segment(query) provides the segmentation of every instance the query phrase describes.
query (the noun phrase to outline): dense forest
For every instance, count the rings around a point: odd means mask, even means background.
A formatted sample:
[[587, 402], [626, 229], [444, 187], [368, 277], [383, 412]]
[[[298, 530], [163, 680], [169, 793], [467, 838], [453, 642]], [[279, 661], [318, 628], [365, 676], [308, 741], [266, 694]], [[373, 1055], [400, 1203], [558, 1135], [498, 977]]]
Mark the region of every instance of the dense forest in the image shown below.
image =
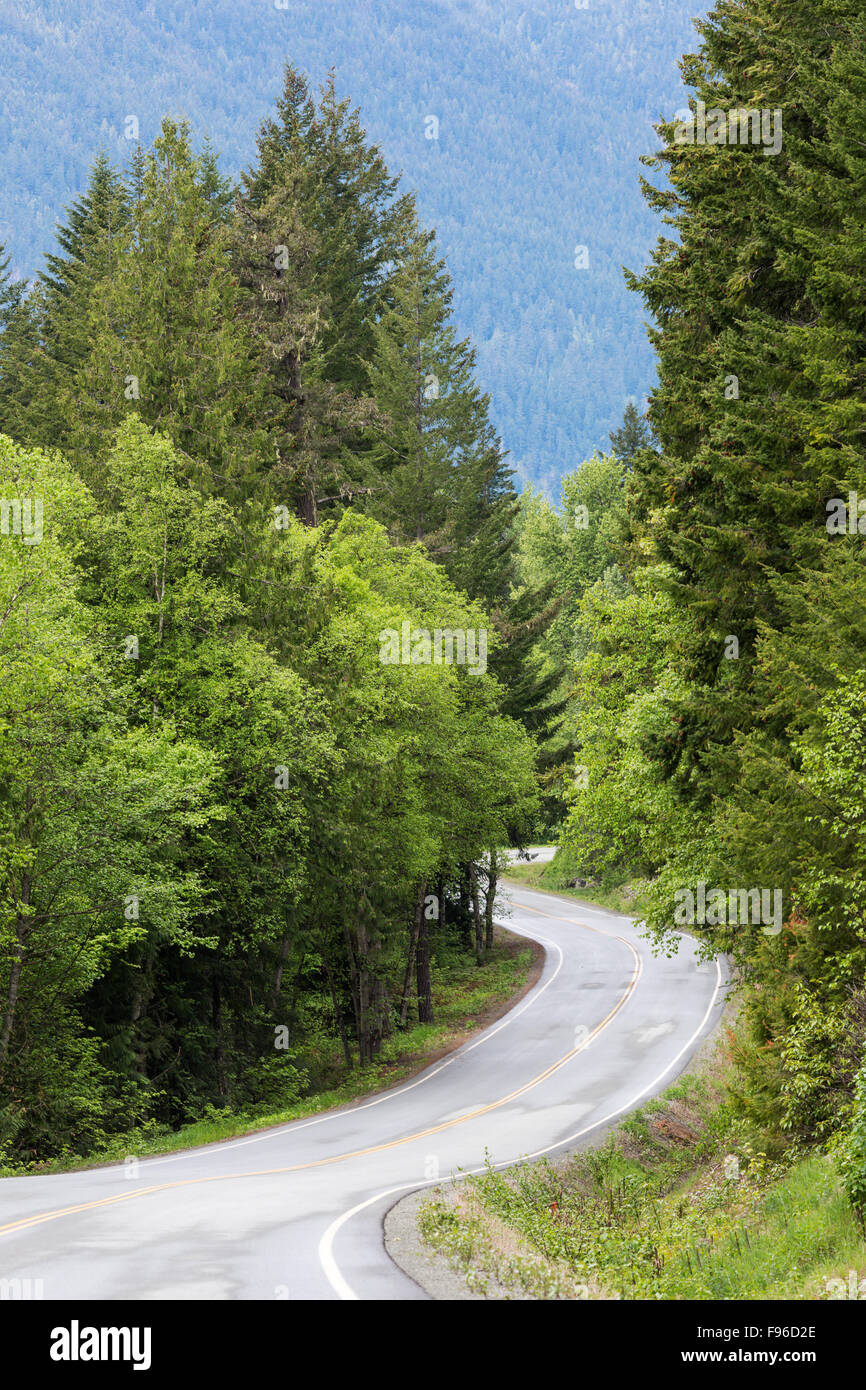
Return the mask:
[[317, 100], [291, 66], [275, 114], [264, 122], [240, 185], [229, 184], [206, 144], [196, 153], [188, 127], [167, 118], [153, 145], [120, 170], [100, 155], [34, 285], [3, 277], [0, 347], [0, 666], [3, 696], [0, 976], [0, 1145], [17, 1160], [91, 1151], [113, 1134], [150, 1124], [176, 1126], [216, 1107], [254, 1115], [321, 1086], [324, 1060], [341, 1048], [347, 1068], [374, 1061], [385, 1039], [434, 1013], [433, 981], [439, 962], [463, 951], [483, 966], [491, 947], [499, 848], [537, 831], [547, 803], [536, 778], [536, 747], [557, 758], [555, 679], [542, 670], [535, 648], [556, 607], [545, 590], [515, 593], [517, 501], [469, 347], [450, 324], [451, 285], [433, 237], [332, 84]]
[[744, 1015], [734, 1039], [736, 1103], [747, 1151], [779, 1156], [840, 1141], [850, 1191], [862, 1210], [866, 1196], [866, 918], [864, 912], [866, 571], [862, 539], [866, 470], [864, 258], [866, 16], [859, 0], [792, 0], [781, 15], [773, 0], [721, 0], [700, 30], [701, 47], [683, 60], [684, 77], [707, 109], [780, 109], [785, 123], [782, 150], [766, 158], [759, 144], [714, 145], [683, 140], [674, 121], [659, 125], [659, 151], [647, 157], [646, 198], [667, 225], [647, 269], [630, 281], [652, 314], [660, 377], [644, 421], [633, 411], [613, 439], [615, 452], [595, 455], [563, 480], [561, 505], [529, 492], [521, 509], [519, 571], [526, 586], [551, 584], [562, 605], [541, 641], [548, 673], [563, 669], [564, 732], [576, 750], [558, 879], [638, 883], [657, 945], [670, 950], [678, 926], [698, 934], [708, 954], [725, 951], [735, 965]]
[[662, 120], [642, 190], [666, 230], [629, 288], [651, 317], [659, 384], [562, 483], [558, 503], [530, 487], [518, 498], [471, 346], [454, 325], [452, 285], [435, 236], [332, 79], [316, 94], [293, 65], [238, 182], [187, 123], [171, 118], [123, 164], [99, 154], [38, 279], [25, 284], [5, 257], [0, 294], [0, 667], [3, 689], [0, 963], [0, 1145], [12, 1163], [90, 1151], [134, 1126], [179, 1125], [212, 1109], [267, 1114], [314, 1089], [328, 1048], [364, 1068], [414, 1019], [431, 1020], [435, 974], [452, 954], [487, 961], [502, 847], [556, 836], [559, 879], [637, 885], [657, 949], [671, 952], [683, 927], [732, 963], [742, 1009], [731, 1044], [742, 1153], [777, 1159], [832, 1148], [855, 1210], [866, 1208], [866, 922], [863, 911], [866, 582], [861, 541], [866, 478], [864, 255], [866, 17], [858, 0], [791, 0], [781, 24], [774, 0], [719, 0], [682, 68], [695, 103], [783, 112], [782, 148], [683, 140], [681, 121]]
[[[418, 197], [423, 224], [435, 228], [455, 284], [455, 322], [477, 347], [479, 379], [520, 480], [528, 478], [555, 494], [560, 476], [576, 467], [618, 424], [629, 396], [640, 402], [654, 380], [641, 303], [627, 292], [621, 268], [643, 265], [656, 232], [639, 193], [638, 159], [653, 139], [651, 122], [685, 104], [675, 59], [691, 40], [691, 16], [706, 9], [698, 0], [593, 0], [584, 8], [563, 0], [286, 0], [159, 0], [0, 0], [5, 55], [0, 114], [6, 137], [0, 150], [0, 233], [17, 276], [34, 276], [63, 208], [84, 185], [88, 168], [100, 150], [124, 166], [137, 139], [150, 146], [165, 114], [190, 119], [194, 131], [210, 136], [232, 178], [245, 166], [255, 130], [275, 101], [285, 54], [318, 85], [335, 66], [338, 91], [360, 105], [366, 129]], [[587, 268], [576, 269], [576, 247], [587, 246]], [[101, 54], [98, 83], [93, 81], [93, 53]]]

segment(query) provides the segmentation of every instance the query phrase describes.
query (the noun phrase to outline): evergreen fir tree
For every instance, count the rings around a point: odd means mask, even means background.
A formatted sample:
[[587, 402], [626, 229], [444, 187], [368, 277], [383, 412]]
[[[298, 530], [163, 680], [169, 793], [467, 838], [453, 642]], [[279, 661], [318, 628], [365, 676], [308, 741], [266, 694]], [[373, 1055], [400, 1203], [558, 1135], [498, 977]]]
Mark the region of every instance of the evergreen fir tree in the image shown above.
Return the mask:
[[[830, 430], [815, 426], [815, 408], [824, 390], [835, 393], [839, 349], [856, 360], [856, 343], [846, 344], [834, 322], [841, 280], [822, 259], [818, 240], [834, 246], [847, 218], [851, 187], [836, 132], [840, 123], [829, 88], [833, 49], [848, 50], [857, 7], [848, 0], [792, 5], [780, 29], [766, 0], [723, 1], [699, 27], [703, 41], [700, 51], [684, 60], [683, 73], [708, 110], [780, 110], [784, 123], [781, 151], [767, 158], [760, 143], [713, 144], [683, 141], [673, 123], [661, 127], [666, 146], [653, 161], [669, 168], [670, 189], [645, 188], [650, 202], [676, 226], [680, 240], [661, 239], [647, 273], [632, 280], [657, 318], [653, 338], [659, 353], [659, 387], [652, 393], [649, 415], [660, 450], [637, 455], [630, 484], [632, 532], [640, 547], [670, 566], [668, 587], [695, 615], [695, 636], [684, 667], [690, 685], [676, 716], [682, 720], [676, 774], [680, 786], [706, 801], [715, 785], [736, 775], [732, 740], [760, 718], [763, 697], [751, 677], [758, 630], [782, 622], [778, 587], [768, 576], [793, 575], [799, 565], [821, 564], [825, 502], [849, 470], [858, 430], [849, 404]], [[738, 659], [725, 658], [727, 638], [737, 638]], [[852, 90], [842, 99], [856, 111], [857, 97]], [[815, 24], [816, 7], [828, 23]]]
[[38, 439], [42, 442], [50, 442], [39, 429], [40, 424], [43, 428], [52, 403], [45, 401], [44, 392], [47, 371], [45, 341], [43, 333], [44, 292], [38, 283], [29, 294], [16, 295], [14, 304], [7, 301], [6, 316], [0, 336], [0, 431], [23, 443]]
[[233, 231], [234, 265], [246, 292], [243, 312], [260, 349], [269, 395], [264, 418], [270, 441], [271, 474], [275, 500], [293, 507], [307, 524], [316, 525], [321, 507], [335, 507], [365, 492], [372, 472], [360, 456], [367, 448], [365, 432], [377, 416], [366, 389], [375, 307], [379, 300], [394, 213], [386, 208], [396, 188], [375, 148], [366, 145], [356, 114], [336, 99], [332, 77], [317, 108], [305, 79], [289, 64], [275, 119], [265, 120], [257, 140], [257, 163], [243, 175]]
[[5, 253], [5, 246], [0, 242], [0, 333], [5, 328], [6, 324], [20, 303], [24, 288], [23, 283], [11, 281], [8, 273], [10, 259]]
[[307, 525], [317, 525], [321, 507], [352, 498], [361, 488], [351, 464], [353, 440], [375, 419], [372, 402], [356, 398], [327, 377], [322, 342], [329, 308], [315, 277], [317, 235], [304, 221], [302, 207], [294, 197], [292, 176], [277, 184], [259, 206], [238, 196], [231, 232], [233, 269], [244, 292], [239, 307], [245, 326], [258, 355], [264, 391], [259, 419], [267, 436], [268, 476], [273, 503], [290, 507]]
[[614, 453], [625, 465], [630, 466], [637, 451], [651, 444], [651, 433], [645, 420], [639, 413], [633, 402], [629, 401], [625, 410], [622, 424], [618, 429], [611, 432], [609, 436]]
[[225, 185], [214, 181], [214, 168], [193, 154], [187, 125], [166, 120], [151, 152], [134, 159], [130, 174], [130, 211], [120, 235], [100, 243], [102, 273], [90, 292], [86, 323], [89, 346], [86, 358], [58, 392], [72, 451], [90, 478], [108, 439], [125, 414], [133, 412], [165, 432], [186, 455], [191, 468], [212, 490], [225, 491], [248, 485], [262, 462], [263, 435], [255, 415], [261, 376], [239, 309], [240, 290], [230, 266], [228, 234], [224, 226]]
[[93, 256], [106, 242], [110, 245], [122, 232], [128, 220], [127, 190], [124, 178], [115, 169], [102, 151], [94, 160], [85, 194], [66, 209], [66, 222], [57, 227], [56, 236], [59, 252], [45, 255], [46, 270], [40, 277], [49, 295], [49, 301], [72, 295], [83, 277], [94, 278]]
[[479, 411], [480, 400], [470, 373], [473, 363], [468, 344], [459, 342], [449, 321], [452, 290], [443, 261], [436, 254], [434, 234], [420, 231], [414, 213], [407, 220], [405, 245], [391, 280], [390, 303], [373, 327], [374, 348], [370, 374], [373, 392], [385, 422], [378, 432], [371, 457], [383, 483], [371, 500], [370, 509], [401, 541], [422, 540], [430, 552], [443, 558], [454, 551], [453, 534], [463, 469], [468, 463], [484, 421]]
[[314, 237], [312, 277], [329, 314], [322, 328], [320, 347], [326, 377], [336, 385], [361, 397], [370, 394], [367, 368], [373, 350], [373, 326], [388, 295], [391, 264], [412, 199], [398, 196], [398, 179], [389, 174], [378, 146], [368, 143], [357, 109], [337, 97], [333, 71], [329, 76], [316, 105], [305, 78], [290, 64], [286, 66], [283, 92], [277, 103], [277, 120], [266, 120], [258, 136], [256, 165], [243, 176], [244, 199], [250, 206], [259, 207], [280, 188], [290, 192], [303, 223]]
[[20, 291], [0, 348], [4, 379], [0, 391], [3, 426], [18, 438], [43, 445], [65, 447], [69, 442], [69, 430], [59, 402], [73, 375], [90, 350], [88, 310], [94, 287], [105, 274], [127, 219], [126, 193], [123, 180], [103, 153], [94, 162], [86, 192], [67, 209], [66, 222], [57, 226], [56, 235], [59, 251], [45, 255], [46, 267], [24, 305]]

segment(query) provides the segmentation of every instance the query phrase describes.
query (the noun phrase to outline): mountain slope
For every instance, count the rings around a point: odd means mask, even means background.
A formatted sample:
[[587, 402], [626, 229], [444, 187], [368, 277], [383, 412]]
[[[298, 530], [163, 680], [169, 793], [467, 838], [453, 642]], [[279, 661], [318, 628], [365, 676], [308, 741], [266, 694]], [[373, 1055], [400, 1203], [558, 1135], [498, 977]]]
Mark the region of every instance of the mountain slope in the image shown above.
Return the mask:
[[[54, 222], [83, 186], [88, 166], [100, 147], [124, 162], [132, 151], [129, 116], [135, 116], [141, 141], [150, 142], [164, 112], [183, 113], [212, 138], [232, 173], [251, 159], [253, 134], [274, 100], [287, 55], [318, 81], [334, 63], [340, 88], [362, 107], [365, 123], [393, 167], [419, 192], [422, 215], [437, 231], [456, 284], [457, 323], [479, 346], [480, 380], [493, 396], [495, 420], [522, 474], [551, 485], [596, 446], [605, 444], [629, 397], [641, 397], [651, 383], [652, 357], [643, 333], [641, 307], [623, 286], [621, 267], [641, 265], [658, 229], [639, 196], [637, 156], [656, 146], [651, 120], [684, 104], [676, 58], [696, 45], [689, 20], [696, 0], [593, 0], [586, 10], [564, 0], [426, 0], [290, 0], [255, 0], [240, 8], [230, 0], [0, 0], [0, 30], [4, 43], [0, 230], [18, 274], [32, 275], [51, 246]], [[575, 269], [575, 247], [587, 247], [588, 269]]]

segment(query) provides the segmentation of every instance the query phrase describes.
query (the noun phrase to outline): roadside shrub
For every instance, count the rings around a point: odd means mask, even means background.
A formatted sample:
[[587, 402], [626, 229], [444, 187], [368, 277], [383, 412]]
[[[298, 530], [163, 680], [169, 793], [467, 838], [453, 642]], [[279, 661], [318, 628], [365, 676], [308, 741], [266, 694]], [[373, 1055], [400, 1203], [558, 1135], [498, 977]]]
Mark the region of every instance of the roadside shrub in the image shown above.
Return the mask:
[[866, 1063], [857, 1075], [852, 1122], [851, 1127], [841, 1147], [839, 1161], [839, 1166], [846, 1195], [862, 1226], [866, 1229]]

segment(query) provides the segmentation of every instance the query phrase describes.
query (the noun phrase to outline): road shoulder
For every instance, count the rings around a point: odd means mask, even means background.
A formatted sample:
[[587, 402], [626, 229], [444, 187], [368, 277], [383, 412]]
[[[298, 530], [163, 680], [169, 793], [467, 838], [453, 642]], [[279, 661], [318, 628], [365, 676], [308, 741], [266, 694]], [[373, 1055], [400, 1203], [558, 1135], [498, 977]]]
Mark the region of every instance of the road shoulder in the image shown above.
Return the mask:
[[[401, 1271], [415, 1283], [430, 1299], [438, 1301], [514, 1301], [531, 1300], [534, 1296], [504, 1284], [486, 1270], [477, 1287], [473, 1287], [473, 1270], [457, 1268], [448, 1255], [435, 1250], [423, 1240], [419, 1227], [419, 1212], [424, 1202], [457, 1203], [460, 1184], [458, 1180], [421, 1188], [398, 1200], [384, 1216], [384, 1242], [387, 1253]], [[703, 1037], [684, 1070], [693, 1076], [711, 1071], [724, 1029], [733, 1023], [737, 1006], [729, 995], [715, 1028]], [[601, 1146], [627, 1117], [623, 1116], [600, 1129], [589, 1143], [560, 1151], [556, 1157], [561, 1162], [577, 1151]], [[589, 1297], [605, 1297], [603, 1293], [594, 1290]]]

